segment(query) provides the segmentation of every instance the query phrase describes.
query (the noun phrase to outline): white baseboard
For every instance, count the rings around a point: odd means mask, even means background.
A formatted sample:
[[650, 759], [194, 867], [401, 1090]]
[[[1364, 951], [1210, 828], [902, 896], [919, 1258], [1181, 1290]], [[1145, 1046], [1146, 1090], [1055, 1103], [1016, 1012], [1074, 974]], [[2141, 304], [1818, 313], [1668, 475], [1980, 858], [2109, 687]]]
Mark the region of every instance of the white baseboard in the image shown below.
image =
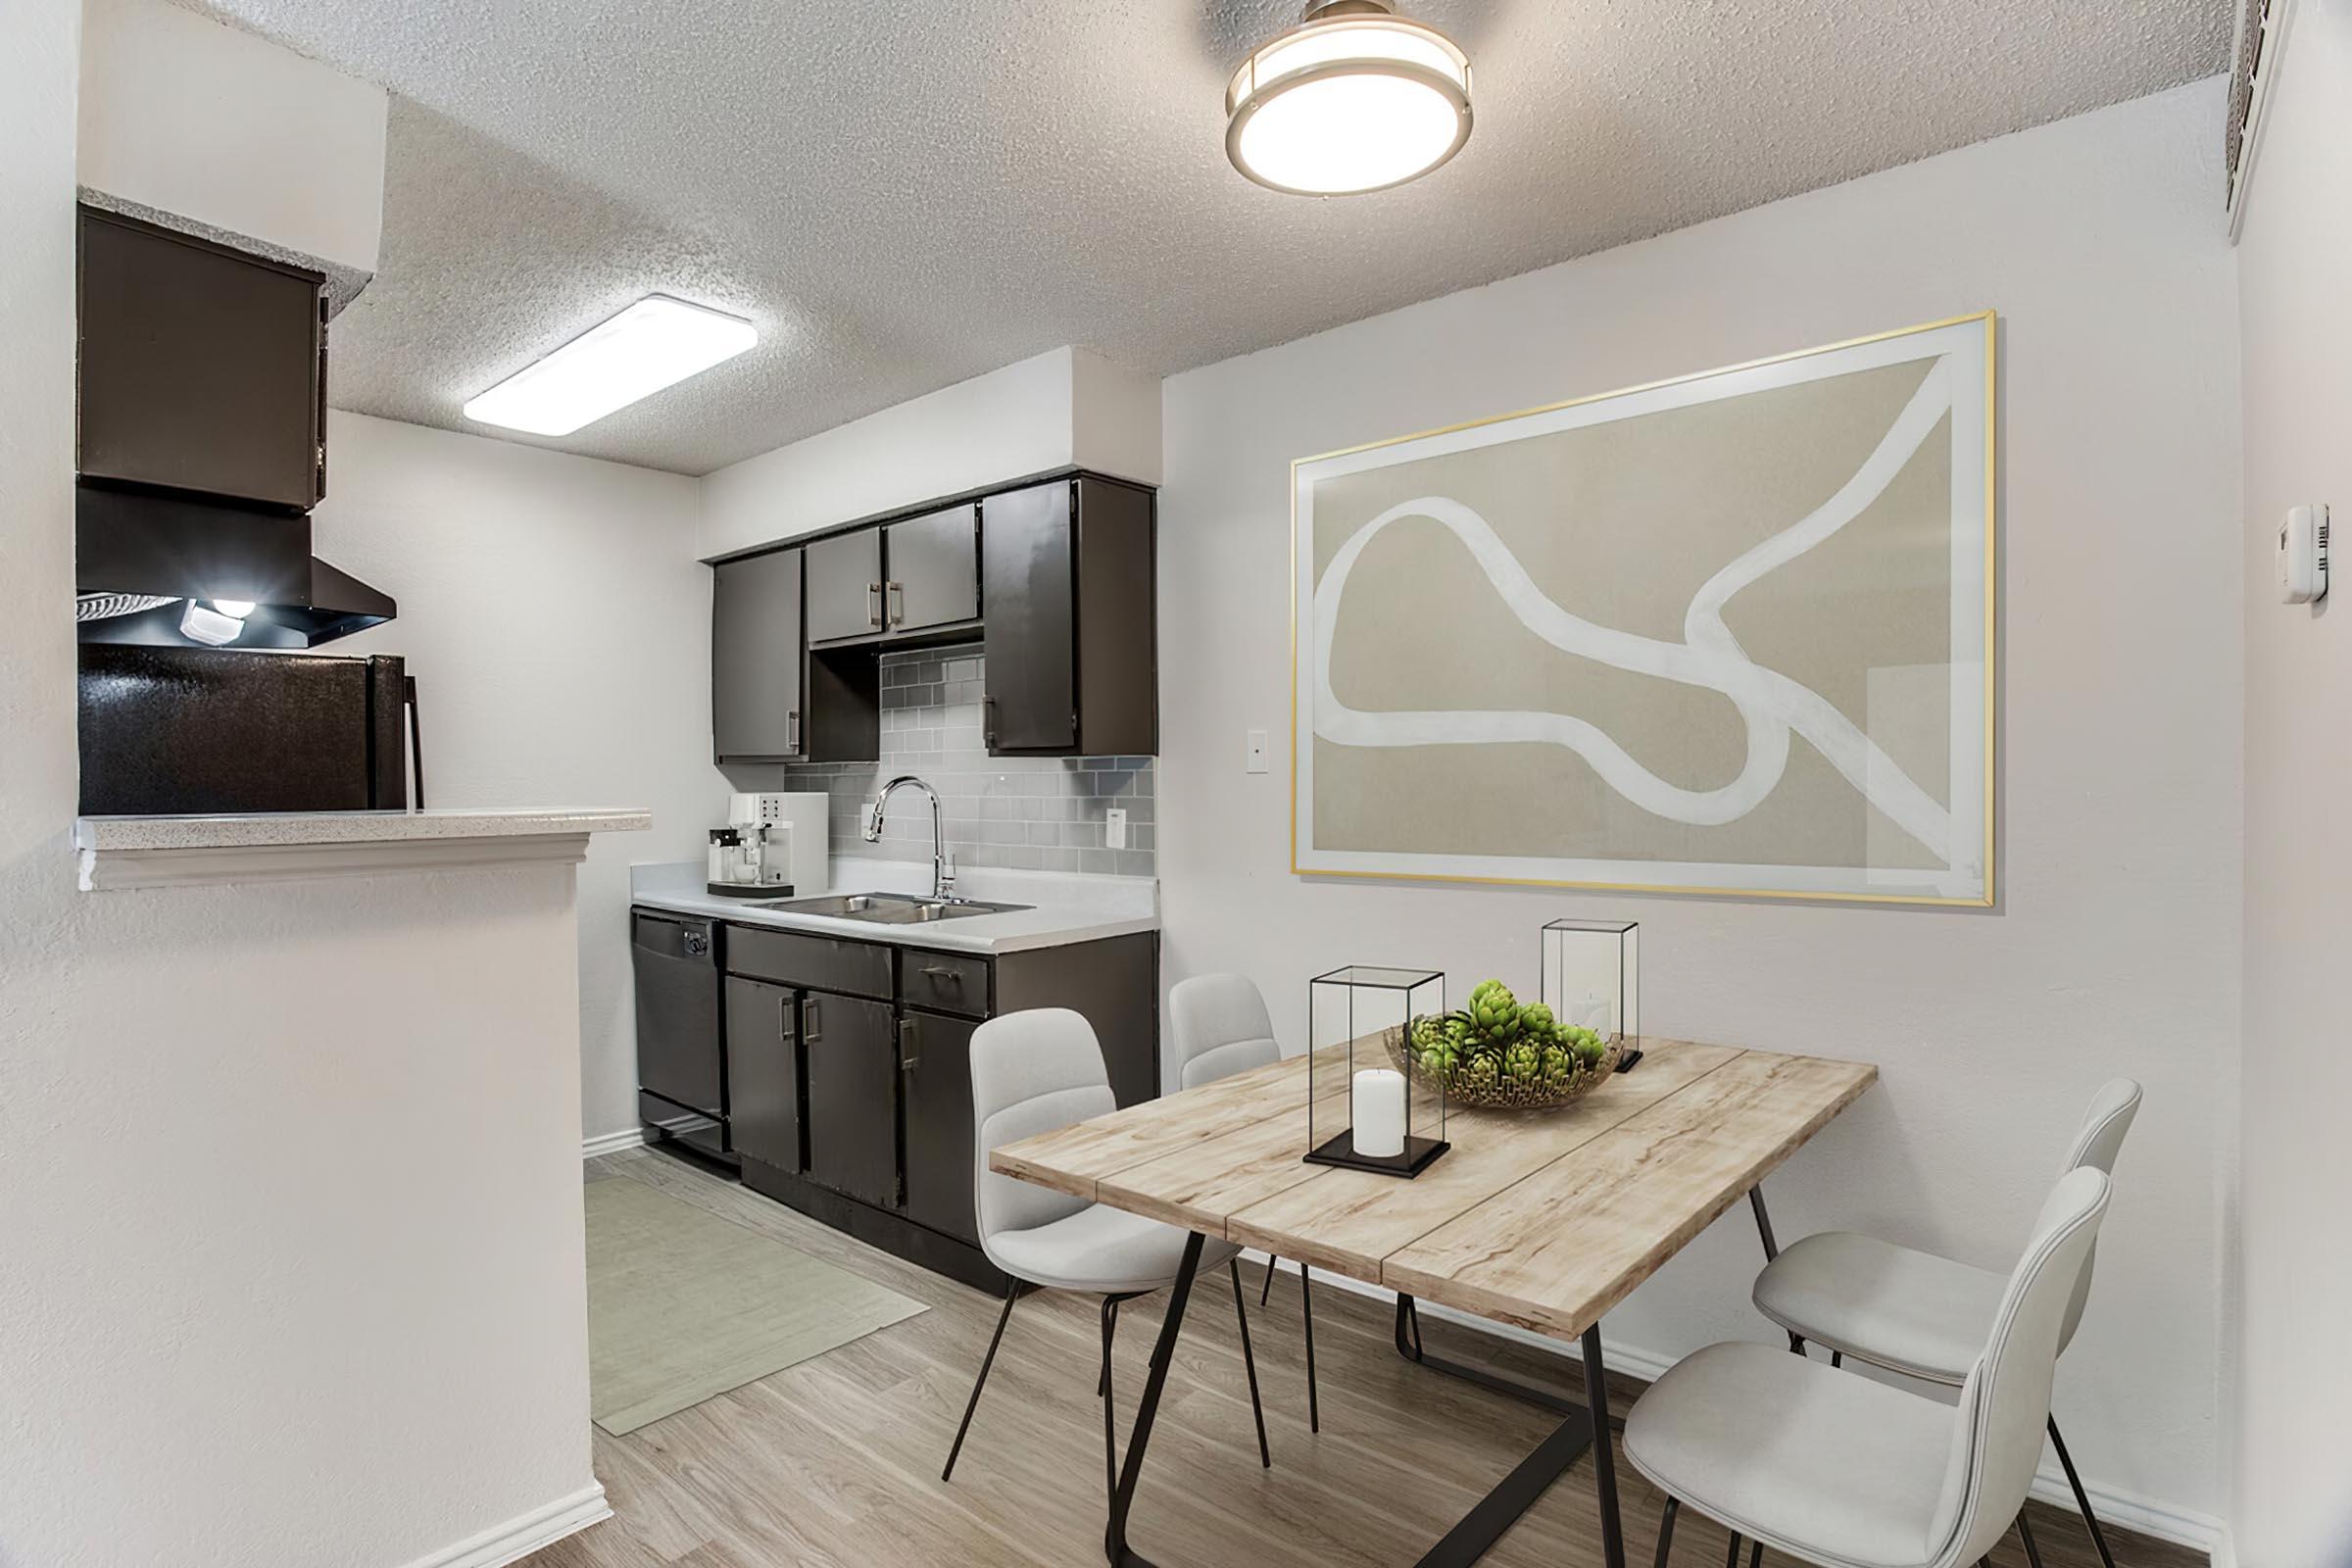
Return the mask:
[[[2212, 1553], [2216, 1568], [2234, 1568], [2234, 1554], [2224, 1560], [2230, 1537], [2225, 1522], [2211, 1515], [2180, 1508], [2085, 1478], [2085, 1489], [2101, 1521]], [[1430, 1318], [1463, 1325], [1486, 1334], [1545, 1352], [1575, 1358], [1575, 1348], [1562, 1341], [1430, 1302], [1421, 1302], [1420, 1311]], [[1603, 1347], [1610, 1369], [1651, 1382], [1663, 1374], [1676, 1358], [1604, 1338]], [[2072, 1489], [2054, 1463], [2036, 1475], [2032, 1495], [2071, 1514], [2077, 1510]], [[1393, 1291], [1333, 1273], [1318, 1272], [1316, 1282], [1389, 1303], [1396, 1299]], [[1265, 1253], [1250, 1249], [1245, 1255], [1262, 1264]]]
[[403, 1568], [501, 1568], [612, 1515], [602, 1485], [592, 1484], [571, 1494], [409, 1563]]
[[2233, 1534], [2225, 1520], [2220, 1525], [2211, 1554], [2212, 1568], [2237, 1568], [2237, 1557], [2234, 1547]]
[[636, 1127], [584, 1139], [583, 1144], [583, 1158], [586, 1159], [643, 1146], [646, 1141], [643, 1127]]

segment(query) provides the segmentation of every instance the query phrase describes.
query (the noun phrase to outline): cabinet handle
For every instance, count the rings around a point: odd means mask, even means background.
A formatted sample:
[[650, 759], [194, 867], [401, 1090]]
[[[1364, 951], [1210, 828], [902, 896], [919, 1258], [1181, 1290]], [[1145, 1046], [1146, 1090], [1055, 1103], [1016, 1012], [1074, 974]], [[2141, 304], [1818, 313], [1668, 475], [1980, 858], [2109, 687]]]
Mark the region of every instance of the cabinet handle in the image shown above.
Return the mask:
[[886, 619], [892, 627], [903, 626], [905, 621], [905, 597], [904, 584], [899, 582], [889, 582], [885, 584], [886, 593], [897, 596], [896, 609], [886, 609]]
[[937, 965], [924, 965], [920, 972], [924, 975], [953, 982], [959, 986], [963, 977], [960, 971], [950, 967]]
[[801, 749], [801, 714], [799, 709], [788, 710], [788, 751], [797, 752]]
[[984, 697], [982, 701], [983, 715], [984, 747], [993, 751], [997, 743], [997, 732], [996, 721], [997, 700], [992, 697]]
[[900, 1066], [902, 1070], [911, 1072], [919, 1066], [919, 1018], [908, 1016], [901, 1019], [899, 1027], [900, 1043]]
[[821, 1022], [817, 998], [809, 997], [804, 1003], [803, 1036], [807, 1042], [812, 1044], [821, 1039]]
[[883, 600], [884, 585], [879, 582], [869, 583], [867, 591], [870, 597], [869, 613], [869, 626], [877, 628], [884, 626]]

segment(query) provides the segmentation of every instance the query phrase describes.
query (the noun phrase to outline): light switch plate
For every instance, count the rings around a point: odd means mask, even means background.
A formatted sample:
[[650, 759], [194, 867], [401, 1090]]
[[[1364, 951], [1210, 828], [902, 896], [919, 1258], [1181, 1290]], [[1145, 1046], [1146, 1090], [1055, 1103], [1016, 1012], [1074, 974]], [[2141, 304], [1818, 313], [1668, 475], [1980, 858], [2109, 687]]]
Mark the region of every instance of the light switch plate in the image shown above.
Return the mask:
[[1115, 850], [1126, 848], [1127, 813], [1124, 808], [1111, 808], [1105, 810], [1105, 840], [1107, 848]]
[[1247, 734], [1246, 772], [1252, 774], [1262, 774], [1268, 772], [1269, 766], [1267, 752], [1268, 740], [1267, 731], [1260, 729], [1250, 729]]

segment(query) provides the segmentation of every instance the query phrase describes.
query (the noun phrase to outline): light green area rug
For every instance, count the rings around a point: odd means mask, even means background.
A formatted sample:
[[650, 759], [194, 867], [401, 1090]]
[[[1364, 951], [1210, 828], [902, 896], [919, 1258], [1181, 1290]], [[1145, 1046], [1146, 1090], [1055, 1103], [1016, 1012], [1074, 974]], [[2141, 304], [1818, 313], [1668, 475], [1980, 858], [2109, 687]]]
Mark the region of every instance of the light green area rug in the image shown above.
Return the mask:
[[585, 1192], [593, 1420], [608, 1433], [620, 1435], [922, 1312], [923, 1304], [633, 1180], [615, 1177], [589, 1181]]

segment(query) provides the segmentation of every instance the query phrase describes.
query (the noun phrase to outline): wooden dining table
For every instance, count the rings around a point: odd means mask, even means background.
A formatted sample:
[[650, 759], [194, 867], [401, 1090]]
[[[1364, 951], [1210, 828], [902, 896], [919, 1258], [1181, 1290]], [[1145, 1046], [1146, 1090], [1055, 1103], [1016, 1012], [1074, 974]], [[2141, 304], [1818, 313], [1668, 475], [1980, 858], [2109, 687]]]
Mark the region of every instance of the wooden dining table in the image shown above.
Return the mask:
[[[1111, 1564], [1151, 1568], [1128, 1541], [1127, 1522], [1205, 1237], [1225, 1240], [1396, 1292], [1396, 1347], [1413, 1362], [1531, 1400], [1561, 1414], [1561, 1424], [1420, 1560], [1423, 1568], [1466, 1568], [1581, 1455], [1592, 1453], [1606, 1568], [1625, 1562], [1598, 1323], [1607, 1312], [1742, 1196], [1748, 1197], [1767, 1257], [1777, 1250], [1759, 1183], [1877, 1080], [1873, 1064], [1663, 1039], [1641, 1040], [1639, 1063], [1550, 1113], [1452, 1110], [1444, 1128], [1450, 1150], [1414, 1179], [1308, 1162], [1308, 1061], [1298, 1056], [991, 1151], [992, 1170], [1175, 1225], [1190, 1232], [1111, 1500], [1104, 1549]], [[1584, 1402], [1426, 1352], [1419, 1333], [1421, 1300], [1582, 1345]], [[1315, 1086], [1346, 1079], [1335, 1062], [1318, 1056]]]

